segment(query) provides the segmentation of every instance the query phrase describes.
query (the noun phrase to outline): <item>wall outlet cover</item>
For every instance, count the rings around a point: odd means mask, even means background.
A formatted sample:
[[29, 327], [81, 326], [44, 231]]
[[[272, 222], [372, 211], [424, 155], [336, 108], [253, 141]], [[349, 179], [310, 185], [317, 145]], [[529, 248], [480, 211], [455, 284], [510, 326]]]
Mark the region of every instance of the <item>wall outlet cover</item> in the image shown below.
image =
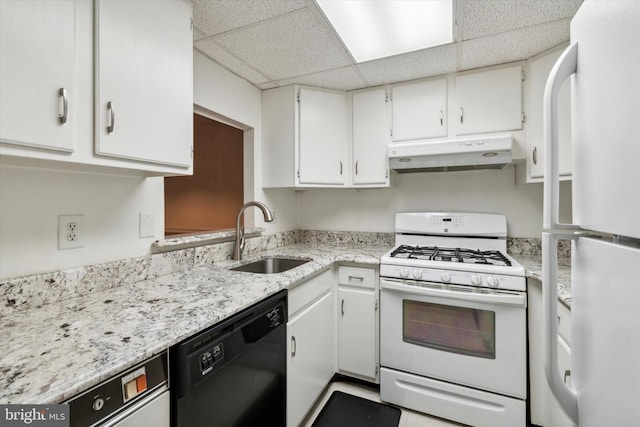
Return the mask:
[[58, 215], [58, 249], [62, 250], [80, 248], [84, 247], [84, 235], [85, 231], [84, 226], [84, 214], [76, 214], [72, 215]]
[[139, 237], [142, 238], [154, 237], [154, 218], [152, 214], [139, 213]]

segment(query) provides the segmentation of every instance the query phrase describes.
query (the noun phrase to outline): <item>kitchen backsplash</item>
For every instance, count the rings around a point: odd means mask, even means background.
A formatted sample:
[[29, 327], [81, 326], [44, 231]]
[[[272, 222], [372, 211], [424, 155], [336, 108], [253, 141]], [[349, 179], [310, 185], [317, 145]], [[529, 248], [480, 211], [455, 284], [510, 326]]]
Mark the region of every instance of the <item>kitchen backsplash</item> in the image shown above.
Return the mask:
[[[0, 283], [0, 315], [8, 314], [16, 310], [38, 307], [54, 302], [166, 275], [231, 259], [233, 241], [225, 241], [217, 243], [185, 248], [181, 239], [171, 239], [177, 249], [172, 251], [161, 242], [157, 244], [163, 247], [162, 252], [151, 255], [80, 267], [76, 268], [9, 279]], [[246, 239], [245, 256], [261, 251], [299, 243], [311, 245], [318, 244], [336, 244], [393, 245], [394, 233], [297, 230], [293, 231], [255, 237]], [[507, 249], [509, 253], [525, 255], [539, 255], [541, 251], [541, 240], [533, 238], [507, 238]], [[570, 256], [570, 244], [560, 241], [559, 256]], [[191, 242], [194, 238], [184, 237], [185, 241]]]

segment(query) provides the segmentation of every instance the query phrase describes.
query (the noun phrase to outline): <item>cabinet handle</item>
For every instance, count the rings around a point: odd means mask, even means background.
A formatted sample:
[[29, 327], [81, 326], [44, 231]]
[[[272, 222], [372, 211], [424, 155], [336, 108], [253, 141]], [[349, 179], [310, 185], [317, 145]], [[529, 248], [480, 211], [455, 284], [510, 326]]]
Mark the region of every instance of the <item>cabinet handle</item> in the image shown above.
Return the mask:
[[356, 161], [355, 166], [355, 174], [358, 175], [358, 161]]
[[67, 90], [64, 88], [60, 88], [59, 91], [59, 95], [60, 97], [61, 95], [63, 104], [62, 105], [63, 112], [59, 116], [59, 120], [60, 124], [64, 124], [67, 122], [68, 112], [68, 103]]
[[460, 111], [460, 122], [462, 125], [464, 121], [463, 120], [463, 109], [461, 106]]
[[291, 353], [291, 357], [295, 357], [296, 353], [296, 341], [295, 336], [292, 336], [291, 339], [292, 349]]
[[107, 127], [107, 132], [111, 134], [114, 130], [115, 122], [115, 113], [114, 106], [113, 102], [109, 101], [107, 104], [107, 107], [109, 114], [110, 121]]
[[342, 299], [341, 302], [341, 315], [344, 316], [344, 299]]
[[534, 165], [537, 165], [537, 147], [534, 147], [532, 155]]
[[571, 370], [567, 369], [569, 370], [565, 370], [564, 374], [564, 378], [563, 380], [566, 385], [567, 381], [567, 378], [571, 376]]
[[443, 126], [443, 112], [444, 111], [440, 110], [440, 125]]
[[348, 276], [348, 280], [350, 281], [355, 280], [361, 282], [364, 280], [364, 277], [356, 276], [350, 276], [352, 275]]
[[344, 174], [343, 173], [343, 164], [341, 160], [340, 162], [340, 175]]

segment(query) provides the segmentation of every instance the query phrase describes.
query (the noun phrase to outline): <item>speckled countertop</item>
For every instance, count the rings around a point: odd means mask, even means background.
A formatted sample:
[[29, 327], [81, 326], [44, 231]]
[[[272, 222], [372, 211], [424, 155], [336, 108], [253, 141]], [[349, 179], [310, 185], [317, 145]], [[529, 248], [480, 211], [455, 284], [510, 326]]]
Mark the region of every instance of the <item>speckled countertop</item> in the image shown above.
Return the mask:
[[[380, 258], [391, 246], [384, 245], [342, 244], [295, 244], [254, 254], [246, 261], [274, 255], [313, 259], [308, 263], [284, 273], [261, 275], [230, 271], [238, 262], [224, 261], [134, 283], [106, 289], [65, 300], [23, 310], [0, 317], [0, 341], [2, 345], [0, 356], [0, 403], [27, 403], [32, 404], [61, 402], [118, 373], [280, 290], [292, 287], [335, 263], [352, 263], [378, 265]], [[525, 268], [528, 277], [541, 279], [541, 256], [513, 255]], [[560, 297], [570, 302], [569, 269], [561, 262]]]
[[[571, 277], [570, 256], [558, 258], [557, 280], [558, 284], [558, 299], [569, 308], [571, 307]], [[541, 281], [542, 281], [542, 262], [541, 255], [531, 255], [511, 254], [525, 269], [527, 277]]]
[[350, 262], [376, 265], [390, 246], [336, 245], [293, 245], [264, 252], [259, 256], [274, 255], [309, 258], [313, 260], [297, 268], [279, 274], [261, 275], [231, 271], [227, 268], [238, 263], [223, 262], [89, 294], [64, 301], [16, 312], [0, 318], [0, 341], [2, 345], [0, 356], [0, 403], [27, 403], [32, 404], [61, 402], [196, 333], [280, 290], [294, 286], [314, 274], [328, 268], [335, 262]]

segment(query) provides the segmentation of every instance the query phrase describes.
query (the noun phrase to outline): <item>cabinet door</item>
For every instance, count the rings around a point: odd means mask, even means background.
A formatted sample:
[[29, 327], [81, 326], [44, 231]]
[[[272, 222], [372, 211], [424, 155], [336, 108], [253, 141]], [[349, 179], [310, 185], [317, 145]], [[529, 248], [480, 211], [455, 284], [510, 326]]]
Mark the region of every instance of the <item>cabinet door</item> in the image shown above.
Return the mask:
[[457, 111], [459, 115], [457, 122], [457, 135], [463, 135], [492, 132], [497, 132], [522, 129], [522, 68], [520, 65], [456, 76]]
[[352, 373], [375, 380], [377, 372], [376, 319], [376, 299], [374, 291], [366, 289], [355, 289], [339, 288], [338, 294], [338, 369], [347, 373]]
[[95, 115], [96, 154], [183, 167], [190, 167], [193, 130], [191, 5], [184, 1], [147, 0], [143, 1], [113, 0], [98, 0], [95, 4]]
[[[548, 416], [546, 426], [561, 427], [573, 427], [574, 425], [571, 419], [566, 415], [558, 402], [549, 389]], [[565, 382], [570, 385], [570, 374], [571, 364], [570, 360], [571, 356], [571, 350], [568, 344], [559, 335], [558, 340], [558, 363], [560, 371], [563, 374]]]
[[[527, 142], [528, 147], [527, 164], [529, 178], [544, 178], [543, 111], [543, 100], [546, 84], [550, 71], [563, 50], [558, 49], [550, 53], [533, 59], [528, 62], [528, 70], [526, 83], [528, 87], [527, 106], [526, 112]], [[571, 119], [571, 91], [569, 79], [561, 87], [559, 102], [559, 148], [560, 176], [570, 177], [572, 172]]]
[[299, 105], [299, 162], [298, 179], [299, 184], [317, 184], [344, 185], [346, 173], [346, 109], [345, 94], [304, 88], [300, 88], [298, 101]]
[[332, 293], [328, 292], [317, 301], [287, 323], [288, 342], [287, 381], [287, 426], [294, 427], [298, 425], [330, 380], [334, 373], [333, 353], [334, 354]]
[[78, 95], [77, 76], [78, 53], [76, 39], [77, 28], [76, 15], [78, 3], [72, 0], [62, 1], [39, 0], [23, 1], [13, 1], [1, 0], [0, 8], [0, 141], [9, 143], [69, 152], [74, 151], [74, 132], [76, 101]]
[[353, 155], [353, 185], [388, 184], [387, 146], [389, 141], [389, 134], [387, 126], [386, 113], [387, 98], [385, 89], [378, 89], [371, 91], [354, 93], [352, 99], [352, 133]]
[[447, 119], [446, 115], [447, 105], [447, 79], [442, 79], [434, 80], [396, 86], [392, 90], [392, 141], [395, 142], [447, 136]]

